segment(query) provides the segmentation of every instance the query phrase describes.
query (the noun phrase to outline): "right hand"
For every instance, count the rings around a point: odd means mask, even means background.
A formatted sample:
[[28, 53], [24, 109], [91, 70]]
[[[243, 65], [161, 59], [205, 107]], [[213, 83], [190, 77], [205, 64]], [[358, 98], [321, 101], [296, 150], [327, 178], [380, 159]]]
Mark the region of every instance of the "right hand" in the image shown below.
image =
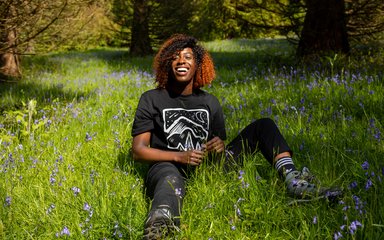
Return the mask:
[[177, 162], [184, 164], [195, 166], [196, 166], [200, 165], [204, 157], [204, 151], [196, 150], [187, 150], [189, 151], [180, 152], [180, 154], [179, 158]]

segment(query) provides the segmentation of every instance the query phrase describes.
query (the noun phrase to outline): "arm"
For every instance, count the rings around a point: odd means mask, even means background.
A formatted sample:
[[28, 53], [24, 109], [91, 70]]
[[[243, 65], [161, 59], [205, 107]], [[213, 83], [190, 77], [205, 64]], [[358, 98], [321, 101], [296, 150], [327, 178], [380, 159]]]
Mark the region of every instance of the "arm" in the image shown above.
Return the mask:
[[149, 147], [150, 143], [151, 133], [149, 132], [145, 132], [140, 134], [133, 137], [132, 149], [133, 151], [133, 157], [135, 161], [152, 162], [167, 161], [176, 162], [196, 166], [200, 164], [204, 156], [204, 152], [197, 150], [190, 150], [182, 152], [170, 151], [162, 150]]

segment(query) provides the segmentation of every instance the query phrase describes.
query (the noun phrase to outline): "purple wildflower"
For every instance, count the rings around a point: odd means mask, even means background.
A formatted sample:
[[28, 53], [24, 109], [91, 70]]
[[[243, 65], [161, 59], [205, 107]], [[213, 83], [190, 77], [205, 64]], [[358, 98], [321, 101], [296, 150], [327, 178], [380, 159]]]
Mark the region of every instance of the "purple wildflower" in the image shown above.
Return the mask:
[[238, 217], [241, 217], [242, 215], [241, 211], [239, 207], [236, 206], [238, 205], [235, 205], [236, 213]]
[[61, 236], [65, 235], [70, 236], [70, 232], [68, 228], [67, 229], [67, 225], [66, 227], [65, 225], [63, 229], [60, 233]]
[[11, 205], [11, 200], [13, 199], [9, 196], [8, 195], [5, 199], [5, 203], [4, 206], [6, 206], [6, 207]]
[[53, 204], [51, 204], [46, 211], [46, 214], [50, 214], [53, 210], [55, 207], [55, 205]]
[[355, 201], [355, 205], [360, 205], [361, 201], [360, 203], [360, 198], [358, 196], [354, 195], [353, 196], [353, 200]]
[[335, 232], [333, 238], [335, 240], [337, 240], [343, 237], [343, 235], [339, 232]]
[[95, 176], [97, 176], [97, 172], [94, 170], [92, 170], [90, 174], [91, 182], [93, 184], [94, 184]]
[[240, 169], [238, 178], [239, 180], [243, 179], [243, 176], [245, 172], [242, 170], [241, 171]]
[[73, 187], [71, 188], [75, 196], [76, 196], [80, 193], [80, 189], [77, 187]]
[[53, 174], [51, 174], [50, 178], [50, 182], [52, 186], [56, 181], [56, 179], [55, 179]]
[[352, 182], [349, 186], [349, 189], [352, 189], [357, 187], [357, 182], [356, 181]]
[[376, 129], [376, 133], [374, 134], [374, 138], [378, 141], [380, 142], [381, 138], [381, 134], [380, 130]]
[[313, 224], [317, 224], [317, 216], [314, 216], [313, 220]]
[[231, 228], [232, 231], [236, 230], [236, 226], [232, 225]]
[[365, 186], [365, 189], [368, 190], [373, 184], [371, 180], [372, 179], [368, 179]]
[[91, 207], [86, 201], [83, 206], [83, 210], [88, 211], [92, 210], [91, 209]]
[[366, 161], [361, 165], [363, 169], [364, 170], [368, 170], [369, 166], [369, 165], [368, 161]]
[[92, 139], [92, 137], [87, 131], [85, 139], [87, 141], [91, 141]]
[[302, 142], [299, 147], [299, 149], [301, 152], [304, 148], [304, 142]]
[[358, 221], [356, 220], [352, 222], [349, 227], [350, 234], [352, 234], [352, 236], [355, 232], [356, 230], [357, 232], [357, 227], [361, 227], [363, 225]]
[[182, 198], [183, 197], [182, 190], [181, 188], [175, 188], [175, 195], [179, 197], [180, 198]]

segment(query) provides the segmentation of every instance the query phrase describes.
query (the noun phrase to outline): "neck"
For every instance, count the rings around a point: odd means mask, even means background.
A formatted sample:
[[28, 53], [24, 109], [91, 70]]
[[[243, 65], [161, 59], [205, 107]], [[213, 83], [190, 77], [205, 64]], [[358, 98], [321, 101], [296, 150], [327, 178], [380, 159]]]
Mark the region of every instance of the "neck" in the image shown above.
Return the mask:
[[191, 95], [193, 92], [193, 81], [191, 81], [187, 84], [181, 84], [177, 82], [172, 82], [167, 88], [171, 91], [178, 95]]

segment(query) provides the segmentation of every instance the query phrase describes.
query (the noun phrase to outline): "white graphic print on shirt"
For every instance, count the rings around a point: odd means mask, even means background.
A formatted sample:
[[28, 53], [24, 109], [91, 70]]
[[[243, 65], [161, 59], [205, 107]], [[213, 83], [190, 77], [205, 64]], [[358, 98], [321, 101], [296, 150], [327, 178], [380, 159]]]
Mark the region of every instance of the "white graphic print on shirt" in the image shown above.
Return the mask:
[[168, 149], [177, 149], [183, 151], [190, 149], [201, 149], [201, 144], [205, 143], [208, 137], [209, 123], [209, 112], [205, 109], [196, 109], [190, 110], [179, 108], [169, 108], [163, 110], [164, 131], [167, 135]]

